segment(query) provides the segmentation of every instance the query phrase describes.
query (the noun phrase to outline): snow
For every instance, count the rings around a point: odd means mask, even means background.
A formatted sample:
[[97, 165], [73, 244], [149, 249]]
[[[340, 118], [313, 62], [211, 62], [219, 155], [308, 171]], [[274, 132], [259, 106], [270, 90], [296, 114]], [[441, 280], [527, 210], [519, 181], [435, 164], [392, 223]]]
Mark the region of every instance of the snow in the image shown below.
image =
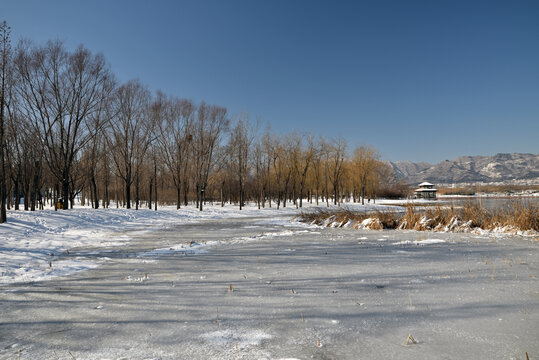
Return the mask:
[[250, 346], [256, 346], [261, 344], [265, 340], [271, 339], [273, 337], [261, 330], [246, 329], [234, 330], [227, 329], [225, 330], [219, 330], [201, 335], [202, 338], [210, 345], [218, 347], [225, 347], [229, 345], [237, 346], [237, 348], [242, 350]]
[[415, 241], [405, 240], [393, 243], [393, 245], [406, 245], [410, 244], [417, 245], [428, 245], [444, 243], [447, 241], [440, 239], [425, 239], [423, 240], [413, 240]]
[[309, 233], [311, 231], [305, 230], [283, 230], [285, 231], [275, 232], [263, 233], [248, 237], [239, 237], [232, 239], [232, 242], [235, 243], [243, 241], [257, 240], [261, 239], [265, 239], [277, 237], [290, 236], [297, 234], [305, 233]]
[[[155, 214], [147, 210], [95, 210], [79, 208], [71, 212], [46, 213], [47, 229], [41, 232], [37, 214], [25, 213], [28, 229], [35, 228], [27, 237], [13, 215], [0, 236], [2, 242], [3, 260], [13, 253], [29, 251], [23, 244], [28, 241], [57, 247], [40, 249], [56, 270], [65, 260], [88, 267], [85, 261], [102, 266], [61, 277], [43, 276], [47, 281], [6, 283], [0, 290], [0, 358], [71, 359], [267, 359], [418, 359], [437, 358], [442, 353], [448, 358], [523, 358], [523, 352], [539, 354], [539, 345], [536, 340], [539, 309], [537, 298], [539, 255], [537, 242], [506, 235], [503, 240], [463, 233], [434, 233], [343, 228], [316, 228], [288, 220], [298, 213], [295, 209], [259, 211], [251, 207], [242, 213], [233, 207], [209, 208], [202, 214], [192, 209], [163, 208]], [[402, 346], [408, 334], [420, 341], [419, 345]], [[42, 272], [48, 271], [48, 262], [40, 260]]]
[[[157, 211], [146, 209], [133, 210], [112, 208], [106, 209], [93, 209], [79, 206], [72, 210], [56, 211], [49, 209], [31, 212], [27, 211], [8, 211], [8, 222], [0, 225], [0, 285], [17, 282], [41, 281], [97, 267], [108, 259], [101, 257], [96, 257], [92, 260], [73, 257], [66, 259], [58, 260], [58, 255], [67, 254], [73, 249], [97, 245], [114, 250], [128, 245], [133, 235], [139, 232], [146, 232], [178, 225], [208, 220], [245, 217], [263, 214], [270, 219], [277, 214], [291, 216], [299, 212], [293, 207], [279, 209], [269, 208], [259, 210], [256, 206], [251, 205], [239, 211], [237, 206], [206, 206], [202, 212], [190, 206], [178, 210], [174, 207], [162, 207]], [[173, 252], [182, 252], [186, 254], [198, 254], [204, 252], [202, 245], [174, 244], [171, 247], [153, 250], [143, 256], [151, 256]], [[279, 234], [264, 234], [259, 237], [285, 236], [289, 233]], [[276, 221], [285, 222], [281, 219]]]
[[180, 253], [193, 255], [206, 253], [207, 251], [202, 244], [196, 243], [190, 243], [188, 244], [177, 244], [170, 247], [157, 249], [140, 254], [140, 256], [150, 257], [167, 255], [169, 254]]

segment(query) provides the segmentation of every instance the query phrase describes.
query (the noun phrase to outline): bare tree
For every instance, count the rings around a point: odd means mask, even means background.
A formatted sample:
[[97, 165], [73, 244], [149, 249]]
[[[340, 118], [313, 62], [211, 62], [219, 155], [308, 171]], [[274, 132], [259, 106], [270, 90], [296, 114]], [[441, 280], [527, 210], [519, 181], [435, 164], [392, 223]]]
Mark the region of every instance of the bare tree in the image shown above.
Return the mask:
[[298, 160], [296, 164], [297, 172], [299, 175], [299, 207], [302, 207], [302, 203], [304, 191], [306, 185], [306, 181], [309, 168], [311, 165], [313, 158], [315, 154], [315, 150], [314, 141], [312, 136], [308, 136], [307, 139], [306, 148], [300, 149]]
[[10, 28], [5, 20], [0, 25], [0, 223], [3, 223], [7, 221], [6, 199], [7, 197], [6, 181], [7, 176], [6, 165], [6, 133], [5, 110], [8, 100], [8, 91], [7, 87], [10, 82], [7, 78], [10, 76], [11, 68], [10, 60], [11, 56], [10, 39]]
[[48, 165], [56, 179], [62, 184], [63, 201], [62, 208], [67, 210], [70, 190], [71, 171], [80, 151], [96, 134], [86, 123], [99, 108], [100, 104], [111, 93], [111, 74], [101, 54], [94, 55], [88, 50], [81, 46], [71, 53], [66, 50], [61, 42], [47, 42], [44, 47], [21, 46], [18, 52], [16, 63], [21, 82], [21, 93], [25, 115], [31, 120], [39, 135]]
[[267, 198], [268, 201], [268, 205], [271, 209], [272, 195], [272, 186], [271, 177], [272, 163], [274, 164], [276, 159], [276, 155], [275, 148], [273, 142], [273, 138], [268, 125], [268, 128], [262, 139], [262, 147], [263, 151], [262, 155], [263, 159], [263, 172], [265, 179], [263, 182], [262, 206], [265, 207], [265, 202]]
[[237, 174], [239, 189], [239, 208], [241, 211], [245, 204], [245, 186], [248, 170], [249, 150], [253, 142], [256, 131], [256, 128], [250, 128], [248, 116], [246, 113], [238, 119], [231, 133], [229, 140], [229, 146], [231, 158], [231, 164], [234, 164], [233, 171]]
[[[96, 209], [99, 208], [98, 182], [97, 179], [98, 177], [99, 165], [104, 163], [107, 157], [104, 151], [104, 141], [105, 131], [110, 122], [112, 116], [114, 115], [110, 109], [112, 97], [108, 96], [101, 101], [98, 105], [95, 112], [91, 115], [86, 125], [88, 128], [87, 130], [94, 135], [88, 143], [85, 149], [86, 160], [85, 172], [91, 191], [92, 207]], [[110, 82], [109, 86], [113, 86], [113, 82]]]
[[370, 178], [375, 175], [379, 162], [380, 155], [374, 148], [366, 146], [361, 146], [354, 150], [354, 154], [353, 161], [355, 165], [356, 170], [361, 193], [361, 200], [363, 206], [369, 181], [375, 181]]
[[205, 191], [208, 184], [208, 179], [213, 165], [213, 160], [214, 154], [222, 136], [229, 126], [229, 121], [226, 108], [205, 104], [203, 101], [199, 106], [195, 124], [193, 128], [194, 134], [194, 146], [193, 150], [194, 156], [195, 178], [195, 182], [197, 194], [197, 202], [201, 212], [203, 209]]
[[331, 181], [333, 189], [334, 198], [333, 201], [336, 206], [339, 201], [339, 187], [341, 179], [343, 172], [343, 166], [344, 160], [346, 153], [346, 143], [343, 138], [339, 138], [332, 141], [328, 155], [328, 162], [329, 177]]
[[254, 145], [253, 158], [255, 174], [255, 187], [254, 191], [257, 204], [258, 208], [265, 207], [265, 187], [268, 176], [265, 165], [266, 163], [266, 154], [264, 150], [263, 144], [261, 141], [257, 141]]
[[117, 176], [123, 180], [124, 184], [126, 207], [131, 209], [131, 187], [135, 181], [143, 158], [147, 150], [152, 139], [148, 136], [151, 126], [148, 113], [151, 97], [150, 91], [137, 80], [132, 80], [117, 89], [112, 105], [115, 116], [107, 136], [107, 140], [112, 151], [112, 158], [114, 163]]
[[9, 151], [6, 152], [7, 163], [10, 165], [10, 176], [13, 186], [12, 192], [14, 195], [14, 209], [19, 211], [21, 186], [23, 172], [23, 164], [28, 153], [25, 147], [26, 140], [31, 138], [27, 130], [29, 128], [23, 119], [12, 116], [8, 116], [6, 147]]
[[164, 162], [171, 174], [174, 185], [176, 187], [177, 199], [176, 198], [177, 209], [179, 209], [181, 204], [181, 187], [186, 184], [187, 172], [190, 152], [189, 147], [193, 139], [192, 129], [196, 108], [192, 101], [173, 97], [168, 97], [164, 94], [159, 92], [155, 101], [152, 106], [152, 114], [155, 119], [155, 131], [157, 140], [161, 146], [162, 154]]
[[321, 137], [313, 148], [312, 165], [312, 188], [314, 188], [315, 196], [315, 202], [318, 207], [319, 203], [319, 199], [323, 174], [322, 175], [323, 169], [323, 155], [325, 151], [324, 146], [325, 146], [325, 142]]

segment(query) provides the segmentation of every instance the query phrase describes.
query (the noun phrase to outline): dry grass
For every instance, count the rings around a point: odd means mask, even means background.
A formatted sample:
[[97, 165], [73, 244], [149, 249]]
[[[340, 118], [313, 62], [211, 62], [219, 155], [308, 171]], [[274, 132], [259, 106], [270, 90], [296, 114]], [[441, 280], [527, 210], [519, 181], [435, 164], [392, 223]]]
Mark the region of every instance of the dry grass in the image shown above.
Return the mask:
[[378, 211], [376, 214], [376, 219], [377, 217], [380, 221], [383, 227], [383, 229], [396, 229], [399, 225], [398, 216], [395, 212], [386, 210], [387, 211]]
[[406, 211], [401, 219], [399, 219], [399, 228], [402, 229], [414, 229], [414, 228], [419, 222], [421, 218], [421, 213], [415, 210], [417, 209], [412, 205], [410, 204], [406, 207]]
[[318, 225], [322, 225], [330, 219], [330, 221], [335, 222], [344, 223], [350, 220], [357, 221], [362, 221], [370, 216], [364, 213], [354, 212], [350, 210], [345, 208], [335, 209], [331, 209], [317, 208], [316, 210], [307, 212], [303, 212], [300, 216], [300, 220], [306, 222], [313, 222]]
[[526, 230], [532, 230], [539, 231], [539, 208], [530, 205], [526, 206], [517, 202], [515, 202], [505, 211], [498, 213], [494, 220], [495, 223], [499, 223], [503, 226], [514, 226], [519, 229]]
[[475, 203], [469, 202], [461, 208], [436, 206], [427, 208], [418, 208], [412, 205], [408, 205], [404, 213], [398, 213], [388, 210], [371, 213], [355, 212], [345, 208], [335, 210], [321, 209], [311, 212], [305, 212], [300, 215], [300, 220], [326, 226], [342, 226], [351, 222], [358, 225], [366, 219], [374, 219], [367, 228], [374, 229], [403, 229], [424, 231], [426, 230], [463, 232], [478, 229], [507, 232], [530, 231], [539, 232], [539, 209], [532, 204], [512, 203], [504, 209], [488, 210]]
[[450, 195], [451, 195], [472, 196], [476, 194], [476, 190], [472, 187], [458, 187], [454, 188], [439, 188], [437, 192], [439, 196]]

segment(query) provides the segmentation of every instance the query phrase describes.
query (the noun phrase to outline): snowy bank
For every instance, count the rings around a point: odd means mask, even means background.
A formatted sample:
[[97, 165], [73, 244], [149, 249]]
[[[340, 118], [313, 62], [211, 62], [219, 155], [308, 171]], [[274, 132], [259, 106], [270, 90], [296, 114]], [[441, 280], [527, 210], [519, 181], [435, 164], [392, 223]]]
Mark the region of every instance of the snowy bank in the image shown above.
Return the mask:
[[[98, 266], [107, 258], [98, 258], [93, 261], [80, 258], [74, 258], [58, 260], [58, 255], [65, 253], [74, 248], [93, 246], [112, 248], [128, 244], [131, 238], [127, 232], [151, 230], [200, 221], [238, 217], [265, 216], [269, 218], [279, 215], [292, 215], [297, 213], [297, 209], [289, 207], [280, 209], [268, 208], [259, 210], [254, 206], [248, 206], [240, 211], [234, 206], [206, 206], [202, 212], [191, 206], [178, 209], [174, 207], [162, 207], [157, 211], [147, 209], [131, 210], [114, 208], [104, 209], [96, 209], [77, 207], [73, 210], [57, 211], [50, 209], [39, 211], [8, 211], [8, 222], [0, 225], [0, 285], [9, 283], [45, 280], [55, 276], [61, 276]], [[155, 251], [166, 251], [160, 248]]]

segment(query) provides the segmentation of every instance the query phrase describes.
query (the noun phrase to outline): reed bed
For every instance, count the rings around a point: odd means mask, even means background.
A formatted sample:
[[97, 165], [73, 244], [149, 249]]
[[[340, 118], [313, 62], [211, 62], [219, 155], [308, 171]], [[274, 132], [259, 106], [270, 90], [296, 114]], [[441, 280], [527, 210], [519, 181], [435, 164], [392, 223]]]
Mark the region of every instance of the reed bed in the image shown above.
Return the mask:
[[539, 208], [531, 204], [524, 204], [515, 202], [503, 209], [487, 210], [479, 204], [470, 202], [461, 207], [444, 207], [439, 205], [427, 208], [417, 207], [411, 204], [406, 207], [405, 211], [394, 211], [388, 210], [372, 212], [358, 212], [347, 208], [335, 209], [318, 209], [300, 214], [298, 220], [324, 226], [364, 228], [373, 229], [400, 229], [424, 231], [441, 231], [468, 232], [476, 230], [532, 235], [536, 236], [539, 231]]

